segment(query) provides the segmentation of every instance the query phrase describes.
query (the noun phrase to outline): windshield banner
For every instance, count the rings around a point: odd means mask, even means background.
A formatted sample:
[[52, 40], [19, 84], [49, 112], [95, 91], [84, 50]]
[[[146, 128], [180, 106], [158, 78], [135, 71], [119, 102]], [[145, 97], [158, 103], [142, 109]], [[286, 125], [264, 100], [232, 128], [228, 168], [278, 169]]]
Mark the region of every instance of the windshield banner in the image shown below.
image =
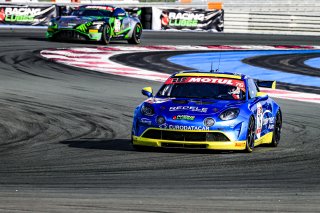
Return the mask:
[[159, 13], [154, 12], [154, 18], [160, 19], [161, 30], [191, 30], [204, 31], [219, 32], [223, 31], [224, 23], [224, 10], [209, 10], [188, 8], [186, 9], [160, 9]]
[[57, 7], [56, 5], [46, 6], [37, 6], [15, 5], [1, 5], [0, 3], [0, 24], [13, 25], [23, 25], [42, 26], [46, 26], [51, 19], [57, 15]]
[[222, 84], [234, 86], [238, 87], [242, 89], [245, 88], [244, 82], [241, 80], [231, 79], [227, 78], [223, 78], [205, 77], [181, 77], [179, 78], [170, 78], [164, 83], [166, 84], [170, 84], [189, 83], [207, 83], [218, 84]]

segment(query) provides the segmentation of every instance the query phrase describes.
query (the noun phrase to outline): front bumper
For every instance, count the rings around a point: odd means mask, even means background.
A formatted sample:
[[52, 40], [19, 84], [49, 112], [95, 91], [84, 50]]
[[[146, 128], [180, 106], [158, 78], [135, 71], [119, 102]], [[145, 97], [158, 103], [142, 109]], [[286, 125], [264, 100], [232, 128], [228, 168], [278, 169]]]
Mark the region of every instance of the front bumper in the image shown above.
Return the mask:
[[103, 34], [96, 29], [89, 29], [88, 33], [86, 33], [73, 29], [56, 29], [48, 28], [48, 30], [46, 34], [46, 38], [50, 39], [53, 38], [61, 40], [89, 40], [100, 41]]
[[[167, 148], [185, 148], [200, 149], [223, 150], [244, 150], [246, 147], [246, 141], [230, 141], [227, 136], [225, 141], [205, 140], [198, 141], [194, 140], [186, 140], [186, 138], [182, 138], [178, 140], [172, 140], [161, 138], [153, 137], [155, 138], [149, 137], [143, 137], [147, 134], [142, 134], [142, 136], [133, 136], [132, 141], [133, 145], [138, 146], [162, 147]], [[190, 135], [190, 133], [195, 134], [200, 134], [205, 133], [202, 131], [170, 131], [174, 134], [182, 135], [186, 133], [189, 133], [184, 135]], [[224, 134], [223, 132], [217, 131], [207, 131], [206, 133], [210, 134], [213, 133]]]

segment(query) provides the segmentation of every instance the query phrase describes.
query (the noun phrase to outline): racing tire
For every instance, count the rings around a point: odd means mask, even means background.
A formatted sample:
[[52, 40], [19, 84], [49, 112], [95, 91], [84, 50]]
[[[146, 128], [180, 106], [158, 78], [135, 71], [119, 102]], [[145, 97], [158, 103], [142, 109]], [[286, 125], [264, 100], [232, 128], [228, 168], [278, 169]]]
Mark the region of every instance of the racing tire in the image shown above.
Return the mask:
[[245, 152], [250, 153], [252, 152], [254, 148], [255, 132], [255, 124], [254, 117], [250, 117], [250, 120], [249, 121], [247, 134], [246, 145]]
[[279, 110], [276, 115], [275, 124], [273, 134], [272, 141], [270, 145], [273, 147], [277, 147], [279, 143], [281, 137], [279, 136], [281, 136], [282, 122], [282, 115], [280, 110]]
[[109, 44], [111, 38], [110, 33], [111, 29], [109, 25], [108, 24], [104, 26], [103, 29], [102, 37], [101, 39], [102, 43], [107, 45], [108, 44]]
[[134, 29], [132, 35], [132, 36], [129, 40], [128, 38], [128, 43], [131, 44], [139, 44], [141, 43], [142, 27], [140, 24], [137, 24]]

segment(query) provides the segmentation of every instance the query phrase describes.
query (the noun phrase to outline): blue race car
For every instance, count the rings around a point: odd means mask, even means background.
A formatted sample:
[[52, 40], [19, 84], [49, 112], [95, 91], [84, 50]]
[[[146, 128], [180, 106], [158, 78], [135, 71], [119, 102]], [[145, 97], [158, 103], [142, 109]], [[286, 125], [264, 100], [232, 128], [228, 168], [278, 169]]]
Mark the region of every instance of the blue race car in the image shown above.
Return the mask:
[[276, 82], [268, 81], [256, 82], [252, 79], [244, 75], [227, 73], [212, 73], [196, 72], [182, 72], [174, 74], [165, 82], [156, 95], [153, 95], [152, 88], [148, 86], [142, 90], [142, 94], [149, 98], [138, 106], [134, 113], [132, 132], [132, 145], [137, 149], [147, 147], [210, 149], [215, 150], [243, 150], [247, 152], [252, 152], [255, 146], [262, 144], [269, 144], [275, 147], [278, 145], [280, 139], [282, 124], [282, 114], [279, 105], [265, 93], [261, 93], [258, 86], [274, 88]]

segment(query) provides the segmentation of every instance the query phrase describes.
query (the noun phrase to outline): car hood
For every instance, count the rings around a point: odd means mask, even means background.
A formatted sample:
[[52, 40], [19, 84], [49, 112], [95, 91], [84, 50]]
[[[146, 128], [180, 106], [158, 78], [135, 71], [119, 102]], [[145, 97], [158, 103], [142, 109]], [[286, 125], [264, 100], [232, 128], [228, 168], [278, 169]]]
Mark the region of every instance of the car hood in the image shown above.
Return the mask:
[[60, 17], [59, 20], [55, 21], [57, 22], [59, 27], [64, 28], [73, 28], [75, 26], [86, 23], [92, 21], [101, 20], [101, 18], [97, 17], [81, 16], [63, 16], [65, 17]]
[[211, 115], [216, 113], [220, 113], [228, 108], [236, 107], [240, 107], [245, 101], [224, 100], [206, 99], [196, 99], [174, 98], [151, 98], [145, 101], [153, 105], [156, 113], [160, 114], [171, 115], [179, 114], [188, 115]]

